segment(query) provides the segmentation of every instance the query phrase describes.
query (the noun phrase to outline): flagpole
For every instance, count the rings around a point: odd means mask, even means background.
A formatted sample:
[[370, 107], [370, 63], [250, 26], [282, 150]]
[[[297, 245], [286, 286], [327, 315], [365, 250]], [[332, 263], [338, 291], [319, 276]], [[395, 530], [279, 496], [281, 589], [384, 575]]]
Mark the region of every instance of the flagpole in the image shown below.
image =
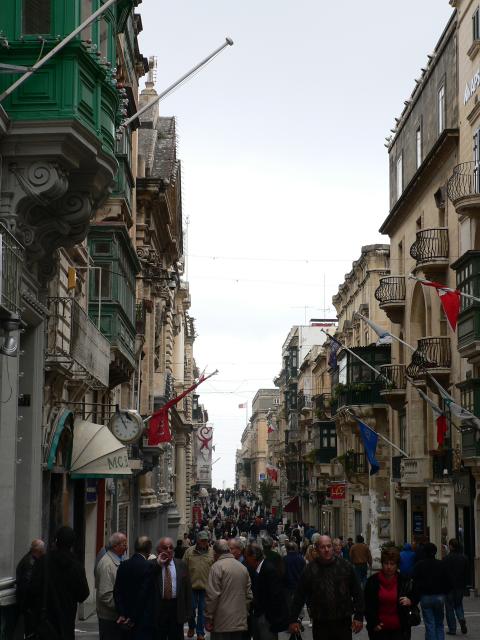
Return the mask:
[[362, 358], [357, 354], [343, 344], [336, 338], [332, 336], [326, 331], [322, 327], [321, 331], [327, 335], [331, 339], [339, 344], [341, 348], [342, 348], [348, 352], [360, 361], [366, 366], [377, 374], [379, 375], [390, 383], [393, 383], [390, 379]]
[[[388, 332], [388, 336], [389, 335], [394, 339], [405, 346], [412, 350], [413, 352], [417, 350], [413, 347], [413, 346], [401, 339], [390, 332]], [[362, 319], [368, 324], [368, 319], [360, 313], [359, 312], [355, 312], [354, 316], [355, 315], [361, 318]]]
[[[458, 293], [462, 297], [470, 299], [477, 302], [480, 302], [480, 298], [460, 291], [460, 290], [444, 286], [441, 286], [436, 288], [440, 289], [439, 290], [447, 292]], [[421, 283], [429, 283], [430, 285], [431, 281], [424, 279], [419, 278], [413, 275], [414, 274], [409, 274], [408, 278], [417, 281]]]
[[362, 420], [355, 415], [349, 408], [345, 410], [358, 421], [359, 421], [375, 434], [390, 445], [392, 447], [401, 453], [405, 457], [409, 458], [410, 456], [404, 451], [380, 433], [376, 431]]

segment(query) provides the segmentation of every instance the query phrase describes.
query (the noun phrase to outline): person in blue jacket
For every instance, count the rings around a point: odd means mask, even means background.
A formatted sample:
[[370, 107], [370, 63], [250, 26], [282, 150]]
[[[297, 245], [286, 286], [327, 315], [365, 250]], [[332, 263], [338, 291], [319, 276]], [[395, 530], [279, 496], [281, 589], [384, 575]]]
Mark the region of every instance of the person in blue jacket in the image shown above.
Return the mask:
[[401, 552], [400, 553], [400, 563], [399, 570], [402, 575], [406, 577], [412, 577], [416, 556], [411, 544], [405, 543]]

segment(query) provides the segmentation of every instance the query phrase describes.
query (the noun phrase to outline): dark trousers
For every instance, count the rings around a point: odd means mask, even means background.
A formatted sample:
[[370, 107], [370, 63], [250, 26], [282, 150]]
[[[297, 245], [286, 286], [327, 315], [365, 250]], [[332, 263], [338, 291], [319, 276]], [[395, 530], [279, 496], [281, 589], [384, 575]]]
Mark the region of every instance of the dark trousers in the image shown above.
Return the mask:
[[121, 627], [115, 622], [117, 621], [98, 618], [99, 630], [99, 640], [124, 640], [125, 636]]
[[352, 623], [350, 618], [343, 620], [335, 620], [327, 621], [313, 620], [313, 626], [312, 630], [313, 640], [352, 640]]
[[398, 630], [383, 630], [385, 631], [374, 632], [369, 632], [369, 638], [372, 640], [408, 640], [410, 637], [410, 630], [406, 631]]
[[179, 624], [177, 620], [177, 601], [175, 598], [170, 600], [161, 600], [159, 604], [156, 635], [154, 636], [155, 640], [183, 640], [184, 636], [183, 628], [183, 624]]

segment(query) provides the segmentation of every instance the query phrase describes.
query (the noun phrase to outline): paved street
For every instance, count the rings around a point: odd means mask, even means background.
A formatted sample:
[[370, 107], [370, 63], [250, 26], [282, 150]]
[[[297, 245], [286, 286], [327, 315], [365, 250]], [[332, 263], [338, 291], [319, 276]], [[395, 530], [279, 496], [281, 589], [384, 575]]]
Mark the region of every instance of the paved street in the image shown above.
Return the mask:
[[[480, 598], [465, 598], [464, 605], [468, 630], [467, 638], [478, 640], [480, 637]], [[76, 629], [76, 637], [88, 640], [98, 639], [98, 630], [96, 618], [93, 615], [89, 620], [78, 623]], [[424, 638], [424, 627], [421, 625], [414, 628], [412, 634], [412, 640], [419, 640]], [[311, 640], [312, 636], [311, 630], [307, 625], [303, 634], [303, 640]], [[368, 637], [365, 628], [358, 636], [358, 640], [367, 640]], [[280, 634], [280, 640], [288, 640], [288, 634]], [[462, 634], [457, 629], [457, 635], [462, 638]]]

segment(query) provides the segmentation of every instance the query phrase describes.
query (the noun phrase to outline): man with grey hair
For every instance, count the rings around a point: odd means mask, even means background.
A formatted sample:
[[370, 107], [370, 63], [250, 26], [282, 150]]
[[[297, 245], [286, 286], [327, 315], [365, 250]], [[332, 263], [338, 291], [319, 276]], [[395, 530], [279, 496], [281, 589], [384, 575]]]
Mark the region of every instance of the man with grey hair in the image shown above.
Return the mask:
[[19, 612], [23, 617], [24, 628], [26, 637], [34, 630], [32, 627], [32, 615], [27, 596], [31, 581], [33, 568], [37, 560], [45, 554], [45, 543], [40, 539], [34, 539], [31, 543], [28, 553], [23, 556], [16, 568], [16, 599]]
[[278, 640], [278, 633], [287, 629], [288, 625], [288, 607], [282, 581], [280, 580], [275, 566], [265, 558], [262, 547], [256, 543], [251, 543], [246, 547], [245, 554], [246, 562], [257, 575], [253, 585], [253, 640]]
[[229, 550], [233, 557], [240, 562], [244, 563], [244, 550], [245, 546], [240, 538], [236, 537], [237, 538], [232, 538], [228, 540], [228, 544]]
[[96, 607], [99, 626], [99, 640], [120, 640], [122, 636], [122, 625], [115, 605], [114, 596], [114, 587], [118, 568], [123, 557], [127, 549], [127, 538], [125, 534], [121, 532], [115, 532], [110, 537], [108, 545], [108, 550], [99, 561], [95, 570], [96, 603]]
[[250, 577], [246, 568], [230, 553], [229, 544], [226, 540], [220, 539], [214, 543], [213, 548], [215, 562], [210, 570], [206, 592], [205, 617], [205, 627], [211, 634], [212, 640], [243, 640], [248, 628], [248, 612], [252, 596]]

